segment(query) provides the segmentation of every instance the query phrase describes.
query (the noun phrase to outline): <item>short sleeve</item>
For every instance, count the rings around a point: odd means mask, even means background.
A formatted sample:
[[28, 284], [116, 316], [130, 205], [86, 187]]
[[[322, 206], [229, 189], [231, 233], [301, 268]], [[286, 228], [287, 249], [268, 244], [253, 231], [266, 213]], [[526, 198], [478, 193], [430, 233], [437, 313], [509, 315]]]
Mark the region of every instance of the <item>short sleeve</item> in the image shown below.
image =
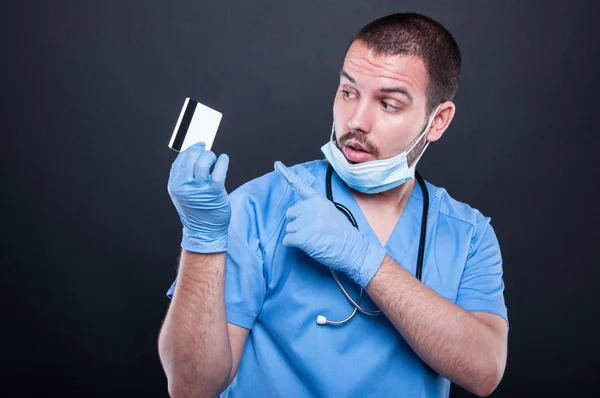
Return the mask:
[[247, 329], [251, 329], [263, 305], [266, 289], [266, 284], [263, 272], [263, 260], [258, 243], [258, 237], [252, 235], [249, 231], [241, 230], [244, 234], [243, 239], [235, 226], [229, 228], [228, 247], [226, 263], [225, 293], [226, 313], [228, 322]]
[[166, 296], [170, 299], [172, 299], [174, 292], [176, 284], [176, 279], [172, 284], [170, 288], [168, 290], [166, 294]]
[[456, 304], [470, 312], [486, 312], [495, 314], [500, 316], [508, 322], [507, 310], [503, 296], [504, 289], [502, 259], [499, 244], [495, 233], [490, 223], [490, 218], [480, 216], [471, 243], [471, 250], [466, 262], [458, 289]]
[[[235, 192], [230, 195], [232, 212], [228, 235], [226, 258], [225, 287], [225, 300], [227, 321], [231, 323], [247, 329], [251, 329], [261, 309], [265, 298], [266, 284], [263, 271], [263, 257], [260, 249], [259, 230], [257, 223], [259, 206], [241, 192]], [[171, 300], [175, 289], [176, 281], [175, 280], [166, 294]]]

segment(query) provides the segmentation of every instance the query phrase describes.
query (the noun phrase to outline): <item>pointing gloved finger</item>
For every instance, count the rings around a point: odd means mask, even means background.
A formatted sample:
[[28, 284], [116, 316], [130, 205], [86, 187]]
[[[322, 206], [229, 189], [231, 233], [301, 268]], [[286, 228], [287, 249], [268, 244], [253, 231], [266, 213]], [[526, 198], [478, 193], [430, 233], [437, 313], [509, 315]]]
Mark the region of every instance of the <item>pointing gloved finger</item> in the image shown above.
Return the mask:
[[317, 192], [309, 186], [303, 181], [301, 180], [299, 176], [289, 169], [279, 161], [276, 161], [274, 165], [275, 171], [283, 178], [287, 181], [292, 189], [298, 193], [301, 197], [305, 199], [319, 194]]
[[217, 188], [223, 188], [224, 186], [229, 163], [229, 159], [228, 155], [223, 153], [219, 157], [214, 167], [212, 175], [212, 185]]
[[205, 150], [205, 145], [202, 141], [191, 146], [184, 151], [180, 152], [179, 157], [181, 157], [181, 170], [183, 181], [188, 181], [193, 180], [194, 176], [194, 170], [195, 164], [199, 157]]
[[202, 184], [211, 181], [210, 169], [216, 161], [216, 155], [211, 151], [204, 151], [197, 160], [195, 164], [195, 178], [198, 183]]

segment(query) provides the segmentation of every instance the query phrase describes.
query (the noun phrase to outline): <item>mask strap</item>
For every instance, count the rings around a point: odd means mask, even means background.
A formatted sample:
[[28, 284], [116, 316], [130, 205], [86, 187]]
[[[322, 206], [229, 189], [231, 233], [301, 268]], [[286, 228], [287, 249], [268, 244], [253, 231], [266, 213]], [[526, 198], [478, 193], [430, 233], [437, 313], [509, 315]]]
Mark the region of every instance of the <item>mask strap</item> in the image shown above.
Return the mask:
[[334, 141], [337, 142], [337, 139], [335, 139], [335, 122], [333, 122], [332, 125], [330, 140], [333, 144]]
[[[436, 108], [436, 109], [433, 114], [430, 118], [423, 132], [413, 144], [406, 152], [407, 153], [411, 152], [414, 148], [428, 132], [434, 119], [441, 104]], [[426, 148], [429, 143], [429, 141], [427, 141], [427, 143], [425, 147]]]
[[411, 168], [415, 168], [416, 166], [416, 165], [424, 153], [428, 146], [430, 142], [428, 140], [423, 149], [416, 159], [415, 159]]

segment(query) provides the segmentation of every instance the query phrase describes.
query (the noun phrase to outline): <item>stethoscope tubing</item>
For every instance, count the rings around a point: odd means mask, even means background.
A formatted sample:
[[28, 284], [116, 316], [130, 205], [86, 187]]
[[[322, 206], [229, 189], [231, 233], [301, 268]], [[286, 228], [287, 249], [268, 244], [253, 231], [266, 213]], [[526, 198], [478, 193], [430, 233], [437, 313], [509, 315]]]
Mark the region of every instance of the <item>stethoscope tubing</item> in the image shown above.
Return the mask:
[[[415, 170], [415, 175], [423, 193], [423, 213], [421, 222], [421, 226], [419, 246], [417, 262], [416, 273], [415, 277], [421, 282], [426, 236], [427, 222], [429, 202], [429, 197], [426, 185], [423, 179], [419, 173]], [[353, 318], [358, 311], [364, 314], [372, 316], [380, 314], [382, 310], [368, 310], [361, 307], [360, 304], [364, 288], [360, 288], [358, 299], [355, 301], [346, 290], [339, 279], [335, 270], [331, 267], [330, 270], [338, 286], [348, 301], [352, 304], [354, 308], [351, 314], [345, 319], [338, 321], [331, 321], [325, 318], [325, 323], [319, 324], [339, 325], [343, 325]], [[345, 215], [353, 226], [358, 229], [358, 225], [351, 211], [341, 204], [334, 201], [332, 191], [331, 181], [333, 170], [332, 166], [328, 165], [326, 177], [326, 194], [328, 199], [334, 204], [337, 209]]]

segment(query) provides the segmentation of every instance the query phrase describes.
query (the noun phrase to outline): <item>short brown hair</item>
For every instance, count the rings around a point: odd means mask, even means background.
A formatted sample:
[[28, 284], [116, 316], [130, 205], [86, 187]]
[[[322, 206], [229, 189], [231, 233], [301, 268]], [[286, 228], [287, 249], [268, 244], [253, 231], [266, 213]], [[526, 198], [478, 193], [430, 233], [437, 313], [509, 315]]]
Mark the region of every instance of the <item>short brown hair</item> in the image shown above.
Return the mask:
[[450, 32], [439, 23], [428, 17], [414, 13], [396, 13], [375, 20], [363, 27], [352, 39], [348, 47], [356, 41], [360, 41], [379, 55], [400, 55], [417, 56], [423, 61], [429, 77], [429, 82], [426, 92], [427, 99], [426, 112], [428, 116], [440, 103], [453, 99], [458, 88], [460, 76], [461, 62], [461, 55], [458, 45]]

